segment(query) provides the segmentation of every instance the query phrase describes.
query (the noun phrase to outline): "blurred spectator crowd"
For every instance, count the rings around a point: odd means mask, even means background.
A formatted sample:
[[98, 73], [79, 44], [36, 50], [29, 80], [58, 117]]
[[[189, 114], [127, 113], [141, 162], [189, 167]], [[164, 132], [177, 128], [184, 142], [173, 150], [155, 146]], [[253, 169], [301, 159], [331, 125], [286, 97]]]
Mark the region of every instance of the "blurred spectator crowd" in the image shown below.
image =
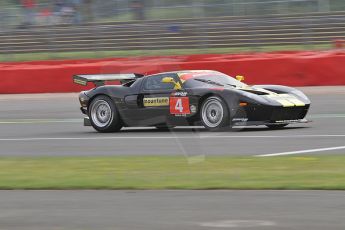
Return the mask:
[[184, 18], [209, 18], [225, 16], [258, 16], [288, 14], [303, 14], [307, 13], [341, 11], [345, 13], [345, 0], [192, 0], [188, 1], [182, 0], [80, 0], [0, 0], [0, 30], [13, 28], [19, 25], [23, 27], [33, 25], [76, 24], [91, 22], [95, 21], [100, 22], [111, 21], [152, 20]]
[[45, 25], [68, 23], [78, 24], [84, 22], [88, 22], [93, 20], [93, 0], [51, 0], [50, 3], [42, 5], [38, 4], [35, 0], [21, 0], [21, 6], [23, 10], [23, 21], [22, 26], [27, 26], [36, 24]]

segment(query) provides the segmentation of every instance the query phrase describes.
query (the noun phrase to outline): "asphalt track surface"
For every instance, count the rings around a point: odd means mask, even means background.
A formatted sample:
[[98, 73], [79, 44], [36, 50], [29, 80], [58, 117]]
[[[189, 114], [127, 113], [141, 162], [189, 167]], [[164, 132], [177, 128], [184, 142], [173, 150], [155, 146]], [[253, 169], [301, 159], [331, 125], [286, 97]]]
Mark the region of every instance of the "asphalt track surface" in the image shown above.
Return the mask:
[[167, 191], [20, 191], [0, 191], [0, 230], [59, 230], [63, 229], [78, 230], [174, 230], [200, 230], [221, 229], [290, 230], [343, 230], [345, 225], [345, 205], [344, 192], [299, 191]]
[[176, 128], [172, 131], [160, 131], [153, 128], [133, 128], [125, 129], [117, 133], [104, 134], [98, 133], [90, 127], [83, 127], [77, 94], [49, 94], [27, 95], [0, 95], [0, 156], [77, 156], [110, 155], [183, 155], [189, 157], [201, 155], [252, 155], [290, 153], [302, 154], [306, 152], [310, 154], [345, 154], [345, 86], [343, 87], [309, 87], [301, 89], [312, 99], [312, 106], [308, 118], [313, 122], [305, 124], [295, 124], [281, 130], [269, 130], [265, 127], [257, 127], [237, 128], [231, 131], [221, 132], [209, 132], [202, 128]]
[[[54, 229], [86, 230], [90, 229], [105, 230], [111, 229], [132, 230], [218, 229], [293, 230], [343, 230], [345, 225], [345, 193], [341, 191], [0, 191], [0, 230], [39, 230]], [[261, 127], [241, 128], [226, 132], [210, 133], [202, 129], [178, 128], [170, 132], [163, 132], [149, 128], [125, 129], [119, 133], [105, 134], [96, 133], [91, 127], [82, 127], [82, 117], [78, 109], [77, 94], [29, 95], [0, 95], [0, 156], [70, 156], [111, 155], [164, 155], [171, 154], [189, 157], [203, 155], [244, 155], [249, 156], [263, 154], [287, 153], [306, 154], [345, 154], [345, 105], [345, 87], [302, 88], [310, 97], [313, 103], [308, 119], [313, 119], [312, 123], [295, 125], [285, 129], [272, 131]]]

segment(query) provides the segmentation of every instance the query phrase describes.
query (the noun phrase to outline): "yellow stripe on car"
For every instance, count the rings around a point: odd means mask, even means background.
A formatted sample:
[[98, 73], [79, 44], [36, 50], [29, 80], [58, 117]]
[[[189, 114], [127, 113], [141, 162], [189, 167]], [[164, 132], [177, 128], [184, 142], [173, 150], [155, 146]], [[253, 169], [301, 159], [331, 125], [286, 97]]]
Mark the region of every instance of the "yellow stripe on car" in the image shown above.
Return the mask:
[[304, 103], [300, 100], [295, 97], [295, 96], [287, 94], [269, 94], [271, 95], [267, 95], [267, 97], [277, 101], [278, 102], [284, 107], [302, 106], [305, 106], [305, 103]]
[[290, 101], [296, 105], [294, 106], [305, 106], [305, 103], [304, 103], [300, 100], [296, 98], [290, 98], [292, 99], [287, 99]]
[[282, 107], [292, 107], [296, 105], [288, 100], [284, 99], [274, 99], [282, 105], [284, 106]]

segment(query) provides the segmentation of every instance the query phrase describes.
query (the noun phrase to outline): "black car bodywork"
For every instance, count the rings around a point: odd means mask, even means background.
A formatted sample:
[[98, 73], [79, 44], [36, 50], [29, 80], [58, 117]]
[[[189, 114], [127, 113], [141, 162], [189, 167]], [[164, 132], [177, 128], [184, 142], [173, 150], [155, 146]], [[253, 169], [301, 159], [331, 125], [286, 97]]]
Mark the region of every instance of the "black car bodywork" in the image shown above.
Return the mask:
[[[306, 122], [305, 117], [310, 106], [310, 100], [300, 91], [294, 88], [275, 85], [263, 85], [249, 86], [231, 77], [217, 71], [201, 70], [190, 70], [155, 74], [147, 76], [138, 74], [92, 75], [77, 75], [73, 77], [75, 83], [85, 85], [89, 82], [95, 83], [96, 87], [88, 91], [81, 92], [79, 96], [82, 111], [86, 116], [84, 125], [91, 125], [97, 130], [102, 132], [117, 131], [113, 129], [100, 129], [93, 121], [93, 117], [97, 119], [106, 113], [110, 109], [116, 116], [116, 121], [111, 120], [111, 122], [122, 122], [117, 130], [123, 126], [133, 126], [137, 127], [148, 126], [154, 126], [159, 128], [179, 126], [202, 125], [210, 129], [218, 129], [225, 126], [265, 125], [271, 128], [280, 127], [293, 123]], [[106, 102], [104, 107], [95, 108], [91, 115], [90, 106], [96, 98]], [[213, 126], [213, 118], [220, 115], [216, 111], [222, 112], [222, 121], [219, 125]], [[122, 85], [104, 85], [105, 81], [117, 80], [121, 81]], [[216, 104], [206, 104], [212, 99]], [[208, 126], [207, 119], [211, 122]], [[107, 105], [113, 103], [111, 106]]]

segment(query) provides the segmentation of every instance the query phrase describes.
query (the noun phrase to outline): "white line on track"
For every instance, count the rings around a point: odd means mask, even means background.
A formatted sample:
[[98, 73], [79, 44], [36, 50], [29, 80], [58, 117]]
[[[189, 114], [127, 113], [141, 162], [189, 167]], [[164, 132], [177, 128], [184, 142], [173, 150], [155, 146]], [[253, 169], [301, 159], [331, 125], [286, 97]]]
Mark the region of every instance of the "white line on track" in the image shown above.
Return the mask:
[[0, 120], [0, 124], [37, 124], [54, 123], [81, 123], [84, 121], [81, 119], [15, 119], [11, 120]]
[[268, 157], [279, 156], [292, 155], [308, 153], [320, 152], [336, 150], [345, 149], [345, 146], [341, 146], [337, 147], [322, 148], [314, 149], [303, 150], [295, 151], [285, 152], [269, 154], [255, 155], [258, 157]]
[[58, 141], [63, 140], [61, 141], [68, 140], [104, 140], [129, 139], [211, 139], [209, 138], [218, 139], [222, 139], [226, 138], [230, 139], [232, 138], [236, 139], [241, 138], [241, 139], [248, 138], [306, 138], [323, 137], [328, 138], [341, 137], [345, 137], [345, 134], [335, 135], [302, 135], [280, 136], [226, 136], [220, 136], [200, 135], [196, 134], [193, 136], [179, 135], [181, 136], [102, 136], [101, 133], [99, 137], [49, 137], [43, 138], [45, 137], [39, 138], [1, 138], [0, 141], [4, 142], [9, 141], [49, 141], [54, 140]]
[[318, 137], [322, 138], [323, 137], [327, 138], [334, 137], [345, 137], [345, 134], [316, 134], [314, 135], [242, 135], [235, 136], [229, 135], [218, 135], [220, 136], [215, 135], [199, 136], [202, 138], [313, 138]]
[[313, 115], [308, 115], [307, 119], [308, 118], [314, 119], [323, 118], [345, 118], [345, 114], [311, 114]]

